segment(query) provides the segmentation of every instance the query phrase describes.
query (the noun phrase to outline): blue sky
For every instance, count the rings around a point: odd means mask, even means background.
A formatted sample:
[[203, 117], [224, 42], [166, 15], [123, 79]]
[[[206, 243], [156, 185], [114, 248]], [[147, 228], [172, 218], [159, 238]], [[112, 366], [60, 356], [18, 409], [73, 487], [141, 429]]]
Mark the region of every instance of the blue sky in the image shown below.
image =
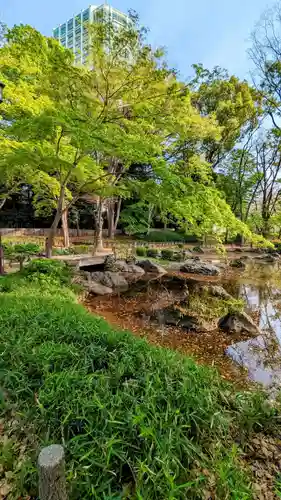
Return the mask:
[[[265, 9], [277, 0], [109, 0], [110, 5], [125, 12], [130, 8], [134, 9], [139, 13], [141, 23], [150, 28], [149, 39], [154, 46], [161, 45], [167, 48], [169, 64], [180, 70], [182, 77], [189, 77], [192, 73], [191, 64], [200, 62], [210, 69], [217, 64], [226, 68], [232, 73], [244, 78], [249, 77], [249, 62], [246, 50], [249, 45], [249, 38], [251, 31]], [[0, 0], [0, 20], [10, 25], [21, 23], [29, 23], [46, 35], [51, 35], [53, 27], [63, 22], [87, 6], [90, 2], [83, 0]]]

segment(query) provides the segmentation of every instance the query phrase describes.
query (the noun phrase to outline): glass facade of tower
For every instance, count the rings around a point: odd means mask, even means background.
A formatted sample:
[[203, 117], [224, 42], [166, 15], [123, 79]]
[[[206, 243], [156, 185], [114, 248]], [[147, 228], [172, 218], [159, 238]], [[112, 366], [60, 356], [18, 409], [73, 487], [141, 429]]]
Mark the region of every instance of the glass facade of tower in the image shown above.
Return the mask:
[[117, 10], [106, 4], [98, 6], [90, 5], [88, 8], [82, 11], [77, 15], [70, 19], [66, 22], [53, 29], [53, 37], [57, 39], [63, 46], [72, 50], [75, 57], [75, 62], [84, 64], [86, 62], [89, 50], [89, 32], [88, 27], [89, 23], [100, 22], [104, 19], [113, 23], [117, 27], [130, 25], [131, 21], [130, 18], [125, 14]]

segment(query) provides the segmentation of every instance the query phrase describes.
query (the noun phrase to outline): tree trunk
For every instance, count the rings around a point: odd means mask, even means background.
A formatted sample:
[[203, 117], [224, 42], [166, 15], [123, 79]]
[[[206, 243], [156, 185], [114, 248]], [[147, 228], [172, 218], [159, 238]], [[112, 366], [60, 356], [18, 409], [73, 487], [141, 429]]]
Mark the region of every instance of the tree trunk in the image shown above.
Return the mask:
[[107, 210], [108, 230], [108, 238], [114, 238], [115, 236], [115, 231], [116, 231], [119, 220], [121, 208], [122, 199], [120, 197], [117, 202], [113, 201], [109, 202], [108, 208]]
[[77, 233], [77, 237], [80, 237], [80, 232], [79, 219], [77, 219], [76, 226]]
[[95, 240], [95, 248], [96, 252], [103, 251], [103, 203], [101, 197], [99, 197], [95, 218], [96, 231]]
[[63, 232], [64, 246], [65, 248], [69, 248], [70, 246], [69, 230], [68, 223], [68, 210], [69, 209], [65, 208], [62, 213], [62, 228]]
[[114, 201], [110, 201], [108, 204], [107, 212], [108, 230], [108, 238], [114, 238], [114, 223], [115, 207], [115, 203]]
[[4, 198], [0, 200], [0, 211], [2, 209], [6, 201], [6, 198]]
[[123, 199], [119, 198], [117, 203], [117, 207], [116, 212], [114, 226], [114, 232], [116, 231], [118, 224], [120, 216], [122, 201], [122, 200]]
[[63, 186], [61, 190], [58, 202], [56, 214], [53, 222], [50, 228], [49, 233], [46, 239], [45, 246], [45, 251], [47, 259], [52, 257], [52, 252], [53, 244], [57, 229], [60, 220], [62, 215], [63, 204], [65, 187]]

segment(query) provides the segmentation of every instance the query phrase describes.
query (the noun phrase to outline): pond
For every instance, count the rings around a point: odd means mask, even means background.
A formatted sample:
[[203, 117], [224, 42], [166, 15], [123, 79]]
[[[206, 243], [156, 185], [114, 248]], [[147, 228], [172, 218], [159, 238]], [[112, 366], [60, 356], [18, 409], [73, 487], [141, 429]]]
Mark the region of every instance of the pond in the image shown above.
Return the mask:
[[267, 264], [250, 264], [242, 275], [237, 279], [236, 283], [229, 284], [230, 289], [232, 284], [232, 293], [244, 299], [245, 303], [245, 309], [249, 314], [254, 315], [257, 322], [261, 330], [261, 334], [254, 338], [238, 342], [229, 346], [226, 350], [226, 354], [242, 367], [246, 369], [250, 379], [261, 384], [269, 389], [273, 389], [279, 386], [281, 382], [281, 273], [280, 264], [271, 265]]
[[[281, 381], [281, 283], [280, 264], [256, 263], [250, 259], [244, 271], [228, 269], [221, 277], [188, 276], [188, 287], [194, 289], [194, 283], [218, 285], [222, 286], [233, 298], [244, 300], [244, 309], [254, 320], [261, 330], [260, 335], [230, 334], [216, 327], [215, 328], [190, 331], [177, 325], [166, 324], [162, 313], [175, 298], [179, 301], [183, 301], [185, 292], [178, 277], [181, 273], [171, 271], [161, 278], [150, 275], [131, 285], [129, 291], [115, 296], [95, 297], [88, 300], [87, 305], [90, 310], [102, 316], [113, 325], [130, 330], [137, 336], [144, 337], [153, 344], [171, 348], [195, 356], [199, 362], [216, 367], [226, 379], [234, 381], [244, 386], [252, 382], [257, 382], [270, 389], [279, 385]], [[213, 262], [219, 257], [208, 258]]]

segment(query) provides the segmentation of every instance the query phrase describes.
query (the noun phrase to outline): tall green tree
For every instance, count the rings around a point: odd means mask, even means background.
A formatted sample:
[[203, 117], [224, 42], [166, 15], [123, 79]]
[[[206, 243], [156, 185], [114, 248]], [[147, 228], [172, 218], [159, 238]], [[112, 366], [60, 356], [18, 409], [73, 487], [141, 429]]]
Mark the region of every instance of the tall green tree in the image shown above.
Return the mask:
[[204, 68], [201, 64], [193, 65], [195, 72], [195, 77], [191, 83], [191, 87], [194, 91], [192, 101], [202, 116], [213, 116], [220, 127], [221, 133], [219, 139], [207, 138], [202, 145], [201, 150], [205, 158], [214, 169], [223, 161], [226, 156], [251, 130], [256, 128], [258, 124], [258, 118], [262, 112], [261, 103], [261, 95], [259, 91], [249, 85], [247, 81], [242, 81], [232, 75], [230, 77], [226, 70], [216, 67], [211, 71]]

